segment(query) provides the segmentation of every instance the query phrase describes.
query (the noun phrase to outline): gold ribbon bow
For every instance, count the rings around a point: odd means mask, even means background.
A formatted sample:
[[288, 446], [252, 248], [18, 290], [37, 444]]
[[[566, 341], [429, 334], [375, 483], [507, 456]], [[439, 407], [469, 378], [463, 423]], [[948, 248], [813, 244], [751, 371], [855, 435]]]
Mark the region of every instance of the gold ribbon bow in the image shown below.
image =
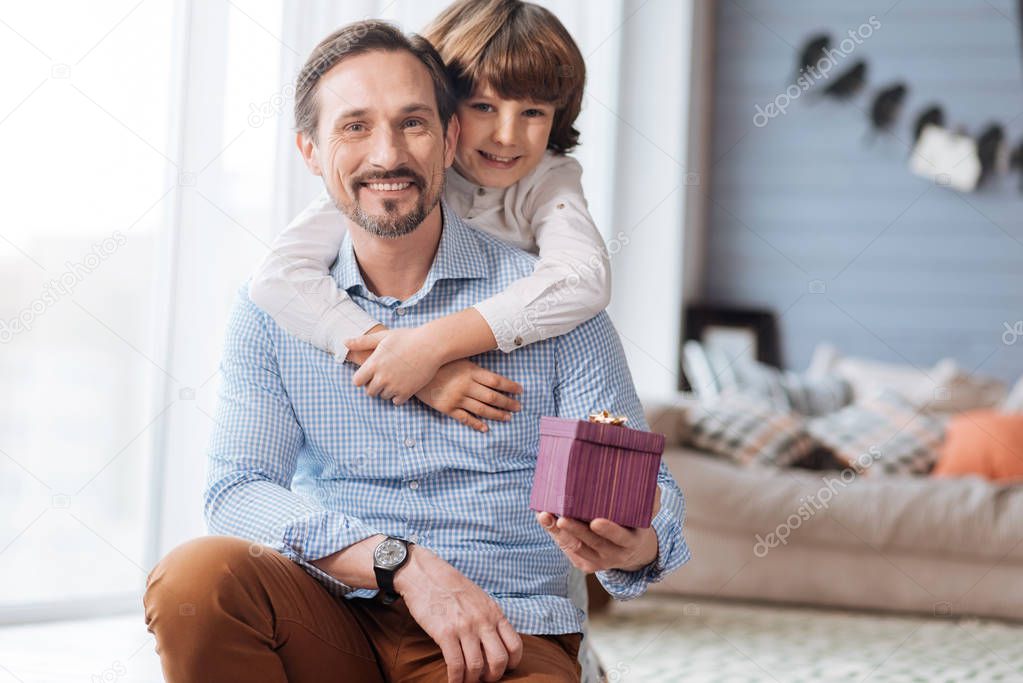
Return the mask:
[[622, 426], [629, 420], [625, 415], [614, 415], [605, 409], [600, 411], [589, 414], [588, 419], [589, 422]]

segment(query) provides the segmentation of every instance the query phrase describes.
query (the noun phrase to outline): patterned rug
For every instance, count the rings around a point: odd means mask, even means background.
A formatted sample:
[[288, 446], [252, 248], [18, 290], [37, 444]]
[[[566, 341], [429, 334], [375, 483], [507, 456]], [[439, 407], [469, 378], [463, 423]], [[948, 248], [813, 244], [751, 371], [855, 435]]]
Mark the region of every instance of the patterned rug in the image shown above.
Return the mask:
[[1023, 681], [1023, 626], [992, 621], [894, 616], [826, 610], [690, 600], [649, 595], [629, 603], [614, 603], [607, 612], [592, 619], [592, 636], [611, 683], [630, 682], [653, 683], [683, 681], [717, 682], [764, 681], [791, 683], [833, 681], [910, 682], [931, 683], [969, 681]]

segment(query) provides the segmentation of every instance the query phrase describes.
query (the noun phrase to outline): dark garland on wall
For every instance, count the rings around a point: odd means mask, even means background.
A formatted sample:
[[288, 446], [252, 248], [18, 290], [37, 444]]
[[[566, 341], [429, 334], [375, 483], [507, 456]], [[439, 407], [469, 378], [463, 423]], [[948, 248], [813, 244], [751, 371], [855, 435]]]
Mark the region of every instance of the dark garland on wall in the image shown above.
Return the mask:
[[[948, 127], [943, 107], [937, 103], [930, 103], [917, 114], [913, 128], [913, 145], [909, 165], [913, 172], [957, 191], [968, 192], [984, 187], [994, 176], [1011, 172], [1020, 173], [1020, 188], [1023, 192], [1023, 140], [1010, 150], [1004, 127], [998, 123], [990, 123], [974, 137], [961, 128]], [[864, 60], [857, 60], [841, 73], [831, 77], [832, 60], [831, 35], [822, 32], [809, 38], [800, 52], [797, 68], [797, 83], [808, 83], [823, 96], [839, 100], [847, 100], [859, 94], [867, 85], [868, 65]], [[873, 135], [891, 131], [899, 119], [909, 91], [909, 85], [901, 80], [883, 86], [873, 95], [868, 113]], [[1023, 18], [1023, 0], [1018, 1], [1019, 16]], [[826, 79], [828, 84], [818, 88], [815, 83]]]

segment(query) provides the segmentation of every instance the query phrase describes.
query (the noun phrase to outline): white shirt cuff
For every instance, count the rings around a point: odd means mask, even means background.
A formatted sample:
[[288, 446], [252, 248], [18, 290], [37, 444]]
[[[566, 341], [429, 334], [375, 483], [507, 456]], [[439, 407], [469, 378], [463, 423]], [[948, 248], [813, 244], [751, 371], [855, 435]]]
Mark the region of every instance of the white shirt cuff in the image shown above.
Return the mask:
[[542, 328], [537, 325], [535, 320], [529, 320], [527, 316], [529, 309], [524, 313], [520, 307], [503, 304], [497, 295], [474, 305], [474, 307], [486, 321], [494, 336], [501, 351], [509, 353], [544, 338]]
[[360, 336], [379, 323], [349, 299], [336, 306], [325, 314], [320, 320], [313, 331], [312, 338], [313, 345], [327, 350], [332, 353], [338, 362], [344, 362], [348, 353], [348, 348], [343, 344], [346, 339]]

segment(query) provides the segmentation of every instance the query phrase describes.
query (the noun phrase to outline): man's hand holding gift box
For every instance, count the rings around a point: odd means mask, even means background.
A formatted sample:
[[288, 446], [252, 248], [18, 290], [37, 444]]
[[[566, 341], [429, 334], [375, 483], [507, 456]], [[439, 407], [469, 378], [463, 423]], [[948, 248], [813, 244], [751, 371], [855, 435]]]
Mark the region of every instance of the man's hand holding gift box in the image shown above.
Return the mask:
[[536, 511], [538, 521], [577, 568], [588, 573], [610, 569], [633, 571], [646, 567], [658, 558], [658, 538], [650, 523], [660, 508], [660, 491], [657, 485], [657, 474], [665, 442], [665, 436], [624, 427], [625, 420], [603, 411], [584, 421], [547, 417], [541, 418], [540, 448], [530, 505]]

